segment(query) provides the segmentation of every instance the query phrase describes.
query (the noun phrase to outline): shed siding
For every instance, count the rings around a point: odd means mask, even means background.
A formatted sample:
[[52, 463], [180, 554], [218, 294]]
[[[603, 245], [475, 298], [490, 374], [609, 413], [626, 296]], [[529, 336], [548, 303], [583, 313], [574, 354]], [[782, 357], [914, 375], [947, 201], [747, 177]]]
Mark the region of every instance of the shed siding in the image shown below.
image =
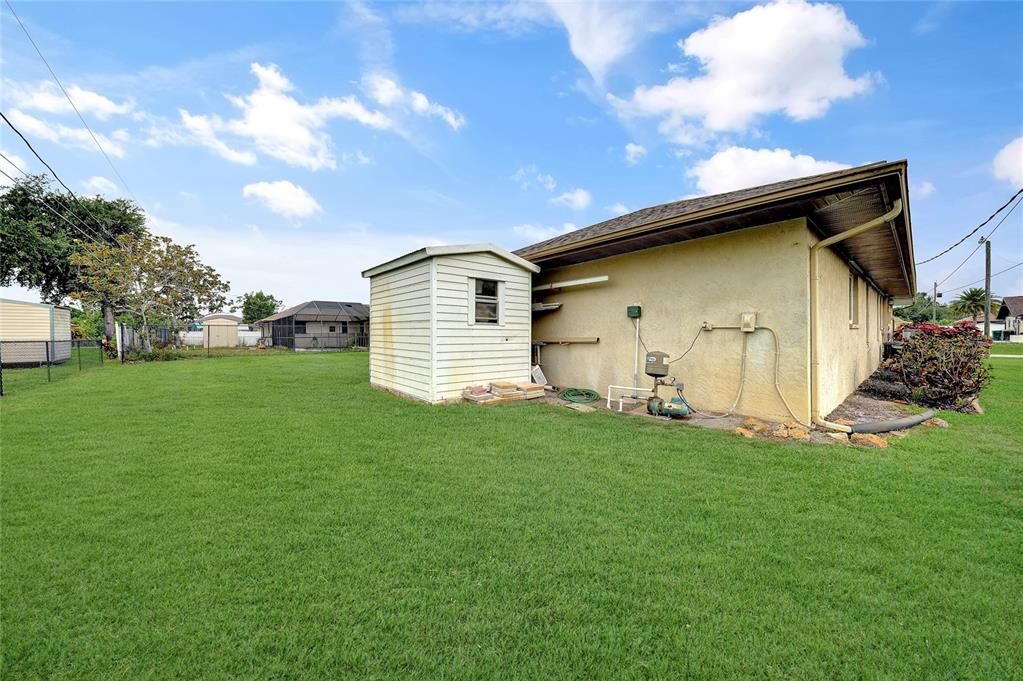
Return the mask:
[[[46, 306], [35, 305], [13, 301], [1, 300], [0, 305], [0, 339], [8, 341], [19, 340], [50, 340], [50, 308]], [[68, 323], [68, 333], [65, 339], [71, 337]]]
[[[489, 252], [436, 257], [434, 289], [435, 303], [433, 346], [434, 360], [434, 401], [458, 398], [466, 385], [499, 380], [522, 382], [529, 380], [531, 338], [531, 273]], [[470, 280], [476, 278], [494, 279], [500, 283], [500, 324], [470, 324]]]
[[373, 385], [432, 402], [431, 379], [431, 261], [423, 261], [373, 277], [370, 282], [370, 381]]

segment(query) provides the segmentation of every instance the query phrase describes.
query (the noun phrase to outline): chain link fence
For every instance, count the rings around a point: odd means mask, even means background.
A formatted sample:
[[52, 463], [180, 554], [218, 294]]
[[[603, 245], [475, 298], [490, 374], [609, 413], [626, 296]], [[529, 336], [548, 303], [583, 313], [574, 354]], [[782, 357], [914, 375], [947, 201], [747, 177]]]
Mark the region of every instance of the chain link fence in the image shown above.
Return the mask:
[[42, 340], [16, 340], [0, 341], [0, 395], [15, 394], [24, 390], [47, 383], [64, 379], [86, 370], [102, 366], [105, 362], [103, 341], [86, 339], [52, 341]]

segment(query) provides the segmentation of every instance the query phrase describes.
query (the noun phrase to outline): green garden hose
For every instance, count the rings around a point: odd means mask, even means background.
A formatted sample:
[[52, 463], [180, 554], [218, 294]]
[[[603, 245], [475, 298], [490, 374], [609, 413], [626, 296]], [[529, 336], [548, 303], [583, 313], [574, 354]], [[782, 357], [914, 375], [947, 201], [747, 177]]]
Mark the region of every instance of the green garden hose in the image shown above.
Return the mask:
[[587, 389], [569, 388], [562, 391], [558, 396], [564, 400], [570, 402], [582, 404], [590, 403], [598, 400], [600, 396], [595, 391]]

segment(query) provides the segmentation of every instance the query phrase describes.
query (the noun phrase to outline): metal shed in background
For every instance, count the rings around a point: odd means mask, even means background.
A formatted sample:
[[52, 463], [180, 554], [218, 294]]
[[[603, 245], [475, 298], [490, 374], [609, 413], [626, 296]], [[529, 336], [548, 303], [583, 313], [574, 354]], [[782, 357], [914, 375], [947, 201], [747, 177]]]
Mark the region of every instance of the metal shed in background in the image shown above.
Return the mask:
[[299, 350], [308, 349], [337, 349], [353, 347], [368, 347], [369, 337], [369, 307], [361, 303], [330, 301], [309, 301], [283, 310], [259, 321], [255, 324], [262, 334], [262, 343]]
[[0, 298], [0, 356], [4, 365], [20, 365], [67, 361], [71, 356], [72, 341], [71, 336], [70, 309], [66, 307]]

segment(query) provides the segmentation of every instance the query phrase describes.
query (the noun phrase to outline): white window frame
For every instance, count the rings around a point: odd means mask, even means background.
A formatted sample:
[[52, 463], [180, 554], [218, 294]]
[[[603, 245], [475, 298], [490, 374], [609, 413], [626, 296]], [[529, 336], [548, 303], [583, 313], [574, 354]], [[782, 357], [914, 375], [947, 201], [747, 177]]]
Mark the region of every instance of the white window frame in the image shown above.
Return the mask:
[[[505, 314], [505, 282], [490, 276], [469, 276], [467, 280], [468, 306], [467, 315], [467, 323], [471, 326], [479, 325], [485, 327], [498, 326], [504, 326], [506, 317]], [[476, 322], [476, 284], [477, 280], [494, 281], [497, 285], [497, 294], [496, 298], [497, 308], [497, 322]]]

